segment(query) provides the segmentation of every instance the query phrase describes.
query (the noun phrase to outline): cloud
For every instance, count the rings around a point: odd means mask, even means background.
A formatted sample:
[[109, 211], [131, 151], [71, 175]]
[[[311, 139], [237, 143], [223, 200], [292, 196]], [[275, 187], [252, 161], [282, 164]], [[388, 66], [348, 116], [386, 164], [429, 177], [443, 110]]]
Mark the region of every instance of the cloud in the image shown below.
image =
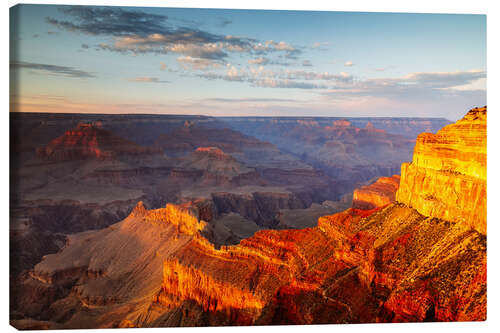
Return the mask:
[[268, 78], [264, 79], [251, 80], [252, 84], [258, 87], [281, 88], [288, 88], [309, 89], [326, 89], [327, 87], [326, 85], [322, 84], [313, 83], [297, 81], [286, 79], [277, 79]]
[[[246, 82], [253, 86], [259, 87], [282, 88], [315, 89], [328, 89], [330, 85], [336, 82], [345, 83], [351, 82], [353, 78], [350, 74], [342, 72], [337, 74], [326, 72], [319, 72], [299, 70], [281, 70], [275, 71], [270, 69], [266, 69], [264, 66], [252, 67], [245, 69], [238, 68], [233, 65], [227, 67], [226, 73], [221, 73], [209, 72], [198, 75], [199, 77], [211, 80], [221, 80], [239, 82]], [[318, 81], [316, 82], [306, 82], [308, 81]]]
[[233, 23], [232, 20], [221, 18], [220, 17], [220, 22], [217, 23], [216, 26], [222, 28], [226, 27], [226, 26], [231, 24]]
[[153, 77], [137, 77], [128, 79], [127, 80], [131, 82], [146, 83], [171, 83], [168, 81], [160, 80], [159, 78]]
[[77, 78], [92, 78], [96, 76], [88, 72], [70, 67], [54, 65], [34, 63], [18, 61], [10, 61], [10, 69], [30, 69], [36, 71], [43, 72], [48, 74], [68, 77]]
[[218, 68], [222, 67], [222, 64], [218, 62], [214, 61], [210, 59], [196, 58], [194, 58], [190, 56], [181, 56], [183, 57], [178, 57], [177, 60], [183, 67], [185, 69], [205, 70], [211, 68]]
[[213, 60], [218, 59], [222, 59], [227, 57], [227, 53], [223, 49], [223, 44], [219, 43], [207, 43], [202, 45], [190, 44], [175, 44], [171, 46], [165, 48], [165, 50], [169, 50], [171, 52], [178, 53], [198, 58], [212, 59]]
[[165, 29], [163, 24], [167, 21], [167, 16], [147, 13], [135, 10], [126, 10], [116, 7], [69, 6], [71, 7], [64, 6], [59, 8], [61, 12], [73, 18], [75, 22], [66, 21], [49, 17], [45, 18], [47, 22], [64, 30], [79, 32], [91, 35], [104, 35], [121, 36], [133, 34], [144, 36]]
[[211, 59], [222, 59], [228, 56], [224, 49], [224, 43], [205, 43], [201, 44], [194, 42], [193, 43], [177, 42], [161, 34], [153, 34], [145, 37], [135, 36], [124, 37], [116, 38], [112, 44], [104, 43], [99, 44], [99, 49], [123, 53], [131, 52], [135, 54], [146, 53], [156, 53], [160, 54], [175, 53], [187, 55], [193, 57]]
[[349, 74], [344, 72], [337, 73], [321, 72], [310, 71], [298, 70], [287, 71], [283, 72], [287, 79], [292, 79], [315, 80], [320, 80], [333, 81], [348, 82], [352, 81], [353, 77]]
[[486, 78], [486, 72], [479, 70], [473, 70], [471, 71], [443, 72], [423, 72], [411, 73], [402, 77], [390, 78], [382, 78], [363, 80], [354, 80], [350, 83], [344, 84], [339, 84], [329, 89], [325, 94], [336, 97], [343, 98], [348, 98], [358, 96], [367, 96], [409, 100], [410, 99], [436, 99], [446, 96], [450, 96], [459, 92], [487, 91], [484, 89], [480, 89], [473, 83]]
[[348, 67], [352, 67], [354, 65], [352, 61], [346, 61], [344, 64], [344, 66]]
[[248, 63], [251, 64], [255, 64], [264, 65], [269, 63], [270, 61], [270, 59], [263, 57], [259, 57], [257, 58], [248, 60]]
[[335, 73], [298, 70], [273, 70], [262, 66], [253, 66], [241, 68], [232, 65], [227, 67], [226, 72], [207, 72], [196, 76], [210, 80], [220, 80], [245, 83], [257, 87], [282, 88], [313, 89], [322, 90], [322, 95], [338, 99], [350, 99], [358, 97], [369, 97], [399, 100], [408, 100], [435, 99], [444, 96], [452, 96], [459, 93], [463, 96], [468, 93], [477, 96], [481, 96], [480, 90], [485, 92], [486, 71], [434, 72], [421, 72], [413, 73], [400, 77], [368, 79], [363, 80], [355, 77], [345, 72]]
[[314, 42], [311, 47], [314, 49], [318, 49], [322, 51], [323, 51], [327, 50], [326, 46], [330, 45], [330, 42]]
[[248, 64], [253, 65], [271, 65], [288, 66], [292, 65], [292, 63], [284, 61], [282, 61], [272, 60], [266, 57], [259, 57], [257, 58], [256, 58], [248, 60]]
[[[63, 30], [95, 36], [107, 37], [109, 39], [98, 44], [98, 49], [102, 50], [133, 54], [148, 53], [166, 54], [171, 52], [193, 57], [217, 60], [221, 60], [228, 57], [228, 52], [243, 52], [251, 54], [263, 54], [273, 52], [282, 52], [286, 58], [296, 58], [302, 51], [284, 41], [276, 42], [272, 41], [260, 42], [252, 38], [211, 33], [197, 28], [181, 26], [175, 27], [169, 24], [175, 20], [163, 15], [146, 13], [138, 10], [127, 10], [115, 7], [71, 6], [73, 7], [61, 7], [60, 11], [71, 19], [63, 20], [51, 17], [46, 18], [47, 22]], [[222, 20], [225, 25], [230, 24], [231, 20]]]
[[468, 84], [474, 81], [479, 79], [486, 78], [486, 72], [479, 70], [474, 70], [470, 71], [442, 72], [419, 72], [410, 74], [402, 78], [402, 82], [406, 84], [422, 84], [428, 87], [437, 88], [448, 88], [461, 85]]
[[311, 61], [309, 60], [303, 60], [302, 65], [302, 66], [307, 67], [311, 67], [312, 65]]
[[89, 45], [87, 44], [81, 44], [81, 48], [85, 49], [89, 49]]
[[160, 62], [160, 70], [165, 71], [167, 69], [167, 65], [163, 62]]
[[257, 103], [266, 102], [275, 102], [279, 103], [286, 102], [297, 102], [297, 100], [296, 99], [292, 99], [270, 98], [206, 98], [208, 99], [204, 99], [204, 101], [212, 102], [233, 103], [244, 103], [248, 102], [250, 103], [259, 102]]

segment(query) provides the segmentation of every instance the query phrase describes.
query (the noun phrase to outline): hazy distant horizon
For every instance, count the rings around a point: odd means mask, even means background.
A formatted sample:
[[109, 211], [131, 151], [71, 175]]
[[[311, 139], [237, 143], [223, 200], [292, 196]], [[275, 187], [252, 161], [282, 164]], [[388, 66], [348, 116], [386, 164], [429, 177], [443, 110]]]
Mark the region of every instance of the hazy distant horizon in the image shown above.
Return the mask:
[[418, 117], [413, 116], [403, 117], [374, 116], [317, 116], [313, 115], [295, 116], [288, 116], [284, 115], [276, 116], [272, 116], [260, 115], [256, 116], [248, 115], [226, 116], [214, 116], [202, 114], [191, 114], [187, 113], [183, 114], [155, 113], [88, 113], [90, 112], [82, 113], [51, 112], [23, 111], [14, 111], [15, 114], [48, 114], [69, 115], [108, 116], [155, 116], [198, 117], [227, 118], [291, 118], [289, 119], [298, 118], [321, 118], [344, 119], [361, 119], [368, 118], [391, 119], [445, 119], [450, 121], [452, 120], [444, 117]]
[[465, 14], [424, 14], [211, 9], [149, 7], [108, 7], [41, 5], [19, 5], [11, 8], [10, 44], [11, 96], [10, 111], [18, 112], [137, 114], [201, 114], [211, 116], [413, 117], [459, 119], [471, 108], [486, 105], [486, 16]]

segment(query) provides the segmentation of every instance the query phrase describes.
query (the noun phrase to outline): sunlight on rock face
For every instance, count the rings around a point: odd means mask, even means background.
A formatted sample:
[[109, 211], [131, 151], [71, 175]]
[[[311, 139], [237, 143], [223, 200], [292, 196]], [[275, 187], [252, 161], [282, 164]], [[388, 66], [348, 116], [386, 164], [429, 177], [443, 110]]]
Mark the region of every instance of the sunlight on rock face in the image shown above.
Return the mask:
[[460, 223], [473, 228], [484, 234], [486, 233], [486, 129], [487, 107], [473, 109], [468, 112], [465, 117], [454, 124], [448, 125], [435, 134], [427, 133], [422, 133], [417, 139], [412, 163], [404, 163], [401, 168], [401, 183], [396, 197], [398, 201], [416, 209], [422, 214]]

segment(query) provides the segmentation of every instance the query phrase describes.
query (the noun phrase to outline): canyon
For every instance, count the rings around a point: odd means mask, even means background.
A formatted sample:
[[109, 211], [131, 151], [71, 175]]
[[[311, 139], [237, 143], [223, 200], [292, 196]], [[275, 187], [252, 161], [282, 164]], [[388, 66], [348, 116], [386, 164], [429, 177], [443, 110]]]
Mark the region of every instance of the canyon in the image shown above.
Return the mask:
[[304, 161], [321, 170], [331, 177], [339, 180], [339, 186], [343, 186], [346, 192], [351, 192], [355, 189], [381, 176], [389, 177], [394, 174], [399, 174], [402, 160], [406, 162], [411, 161], [411, 156], [417, 135], [423, 132], [429, 132], [433, 133], [451, 122], [442, 118], [345, 118], [323, 117], [221, 117], [231, 128], [265, 141], [269, 141], [284, 151], [299, 156]]
[[[311, 163], [299, 155], [280, 148], [274, 144], [234, 130], [223, 118], [199, 116], [12, 113], [10, 117], [11, 141], [10, 179], [11, 233], [15, 248], [33, 237], [41, 237], [41, 244], [47, 244], [46, 249], [40, 248], [25, 251], [26, 258], [17, 262], [16, 256], [11, 257], [16, 268], [30, 269], [29, 263], [37, 262], [43, 255], [59, 249], [50, 239], [71, 233], [104, 228], [125, 218], [139, 200], [150, 208], [159, 208], [169, 202], [179, 204], [191, 203], [203, 208], [204, 218], [214, 226], [215, 233], [212, 238], [218, 245], [235, 244], [258, 229], [311, 226], [319, 216], [345, 210], [350, 204], [343, 197], [350, 195], [356, 184], [364, 185], [387, 173], [387, 167], [369, 167], [370, 170], [345, 165], [337, 169], [346, 171], [332, 174], [330, 169]], [[364, 134], [349, 126], [350, 137]], [[404, 155], [409, 156], [413, 144], [408, 144]], [[391, 174], [399, 172], [399, 167], [390, 167]], [[378, 129], [368, 126], [370, 132], [379, 133]], [[362, 145], [362, 139], [349, 145]], [[270, 117], [267, 122], [271, 124], [276, 120]], [[401, 124], [395, 122], [393, 128], [399, 128]], [[397, 164], [409, 160], [401, 158]], [[396, 136], [394, 144], [401, 138]]]
[[[84, 163], [85, 173], [74, 166], [71, 173], [85, 174], [84, 185], [104, 183], [143, 192], [127, 196], [120, 191], [122, 202], [136, 202], [118, 222], [80, 230], [53, 227], [60, 232], [59, 238], [51, 239], [40, 261], [29, 260], [17, 271], [11, 292], [11, 324], [20, 329], [248, 325], [437, 321], [477, 321], [486, 319], [486, 107], [471, 110], [464, 118], [436, 132], [417, 135], [412, 163], [403, 163], [413, 147], [412, 139], [387, 132], [390, 127], [376, 128], [380, 121], [362, 125], [348, 119], [328, 120], [328, 125], [309, 136], [314, 144], [303, 141], [313, 155], [327, 150], [326, 159], [340, 163], [321, 169], [317, 158], [300, 158], [299, 148], [283, 150], [278, 143], [260, 141], [258, 135], [251, 139], [244, 130], [212, 128], [242, 138], [244, 144], [232, 145], [227, 141], [196, 143], [201, 134], [197, 124], [179, 121], [179, 127], [150, 146], [163, 149], [162, 155], [153, 149], [139, 159], [128, 154], [120, 154], [110, 159], [92, 159]], [[38, 177], [33, 177], [27, 184], [20, 184], [14, 207], [31, 207], [34, 212], [40, 208], [32, 193], [42, 189], [46, 198], [51, 193]], [[16, 233], [28, 235], [35, 225], [47, 231], [51, 228], [33, 218], [36, 213], [19, 208], [13, 211]], [[141, 184], [161, 179], [165, 177], [165, 188], [179, 188], [155, 202], [152, 188]], [[396, 156], [388, 163], [372, 166], [368, 154], [364, 165], [360, 159], [367, 148], [387, 157], [393, 151]], [[134, 176], [95, 176], [105, 170], [123, 170], [124, 162], [130, 168], [149, 170]], [[400, 120], [395, 126], [432, 126], [425, 121]], [[49, 163], [31, 152], [30, 163]], [[28, 175], [29, 163], [22, 161], [21, 171]], [[69, 161], [53, 162], [65, 171]], [[333, 173], [342, 163], [355, 165]], [[392, 165], [399, 159], [401, 174]], [[187, 150], [181, 149], [180, 142], [189, 142]], [[342, 160], [339, 150], [352, 160]], [[258, 158], [259, 151], [272, 159]], [[162, 188], [154, 186], [155, 193], [163, 193]], [[358, 187], [350, 197], [349, 192], [354, 185]], [[304, 131], [295, 137], [305, 140]]]

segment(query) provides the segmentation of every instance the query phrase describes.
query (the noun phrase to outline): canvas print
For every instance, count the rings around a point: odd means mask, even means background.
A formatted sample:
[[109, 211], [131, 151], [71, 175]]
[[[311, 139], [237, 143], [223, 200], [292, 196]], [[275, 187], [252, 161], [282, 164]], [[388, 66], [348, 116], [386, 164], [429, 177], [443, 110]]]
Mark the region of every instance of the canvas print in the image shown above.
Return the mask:
[[46, 329], [380, 323], [486, 320], [486, 124], [486, 15], [126, 7], [50, 5], [18, 5], [10, 9], [10, 324], [19, 329]]

